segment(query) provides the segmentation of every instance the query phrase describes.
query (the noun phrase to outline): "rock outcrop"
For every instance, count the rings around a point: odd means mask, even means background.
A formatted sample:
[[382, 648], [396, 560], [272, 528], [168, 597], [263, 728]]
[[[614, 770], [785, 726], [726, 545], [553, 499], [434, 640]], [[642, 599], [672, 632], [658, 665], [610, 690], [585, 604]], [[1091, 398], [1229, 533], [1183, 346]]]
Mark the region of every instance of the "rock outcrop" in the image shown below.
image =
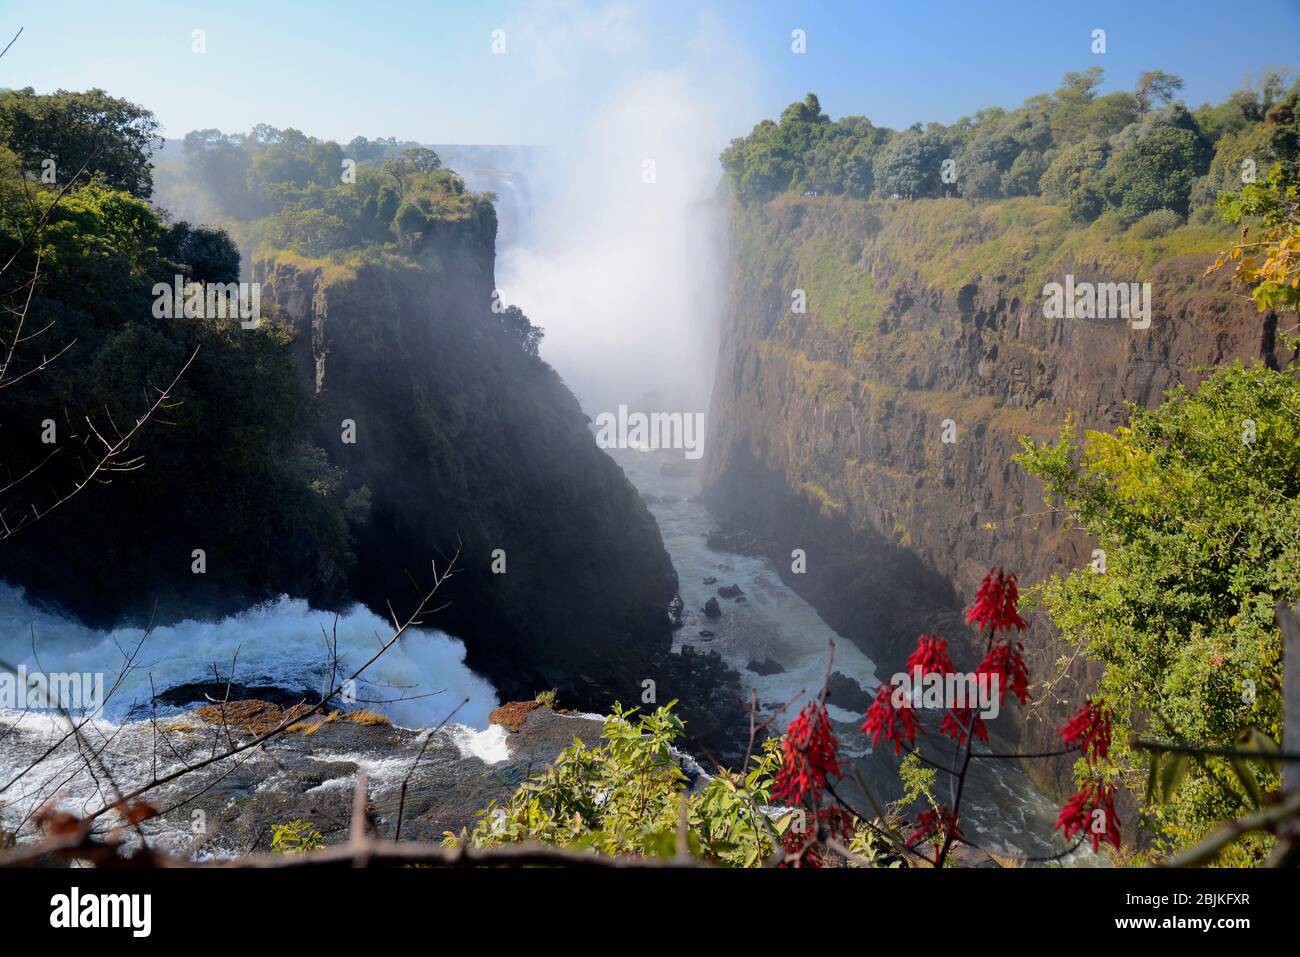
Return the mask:
[[354, 534], [357, 556], [350, 592], [387, 618], [390, 601], [400, 617], [412, 607], [416, 587], [425, 587], [455, 556], [457, 571], [432, 603], [441, 609], [427, 622], [465, 640], [468, 664], [491, 679], [505, 699], [530, 697], [542, 689], [557, 688], [561, 699], [575, 707], [604, 712], [615, 699], [633, 700], [670, 644], [669, 603], [677, 591], [676, 577], [653, 518], [617, 465], [597, 447], [578, 403], [549, 366], [526, 353], [492, 310], [495, 221], [490, 216], [440, 224], [441, 234], [426, 238], [421, 264], [395, 256], [360, 256], [341, 264], [272, 256], [255, 261], [253, 278], [262, 283], [262, 301], [294, 327], [297, 365], [320, 406], [316, 439], [367, 516]]

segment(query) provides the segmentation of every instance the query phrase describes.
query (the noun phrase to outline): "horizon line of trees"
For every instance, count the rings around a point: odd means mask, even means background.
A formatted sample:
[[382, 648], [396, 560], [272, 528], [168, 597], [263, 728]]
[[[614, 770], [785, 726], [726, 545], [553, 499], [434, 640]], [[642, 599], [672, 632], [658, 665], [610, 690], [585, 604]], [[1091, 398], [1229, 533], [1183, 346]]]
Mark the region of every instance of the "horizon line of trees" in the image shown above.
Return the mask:
[[1184, 83], [1180, 77], [1157, 69], [1142, 74], [1134, 90], [1100, 94], [1104, 70], [1096, 66], [1084, 72], [1068, 72], [1055, 92], [1029, 97], [1019, 109], [988, 108], [950, 124], [930, 123], [897, 131], [875, 125], [862, 115], [830, 120], [813, 93], [785, 108], [778, 121], [763, 119], [745, 136], [735, 138], [719, 157], [733, 193], [743, 203], [764, 202], [784, 193], [833, 194], [882, 200], [953, 196], [979, 201], [1033, 195], [1066, 207], [1073, 222], [1089, 223], [1113, 208], [1127, 224], [1158, 210], [1171, 210], [1180, 220], [1196, 209], [1214, 206], [1217, 196], [1260, 178], [1277, 162], [1295, 168], [1300, 150], [1300, 82], [1283, 72], [1267, 72], [1255, 86], [1235, 92], [1223, 103], [1190, 110], [1176, 98]]

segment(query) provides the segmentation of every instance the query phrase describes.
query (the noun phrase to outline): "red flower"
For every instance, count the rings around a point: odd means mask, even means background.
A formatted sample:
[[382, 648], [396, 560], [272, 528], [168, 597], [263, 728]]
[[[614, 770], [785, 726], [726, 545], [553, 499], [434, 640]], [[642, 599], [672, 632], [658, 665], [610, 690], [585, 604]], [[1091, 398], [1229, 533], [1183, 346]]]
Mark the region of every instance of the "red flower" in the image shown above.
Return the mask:
[[820, 832], [824, 837], [837, 839], [843, 843], [847, 843], [853, 839], [855, 832], [854, 820], [852, 814], [844, 808], [836, 805], [832, 805], [820, 809], [818, 813]]
[[906, 703], [895, 709], [892, 699], [894, 690], [892, 685], [882, 682], [877, 689], [876, 697], [866, 714], [864, 723], [860, 729], [865, 733], [871, 735], [872, 747], [876, 746], [881, 736], [894, 741], [896, 756], [901, 753], [904, 740], [913, 744], [920, 726], [911, 705]]
[[838, 743], [832, 731], [825, 707], [820, 702], [810, 701], [788, 728], [783, 741], [784, 762], [777, 775], [774, 790], [775, 796], [789, 804], [800, 805], [809, 794], [817, 795], [825, 787], [828, 775], [841, 776], [836, 755]]
[[1013, 627], [1022, 631], [1027, 623], [1017, 614], [1018, 594], [1016, 574], [1005, 573], [999, 568], [994, 568], [985, 576], [974, 605], [967, 611], [966, 622], [979, 625], [981, 629], [988, 627], [995, 631]]
[[995, 643], [977, 669], [978, 686], [982, 692], [987, 688], [992, 675], [998, 675], [999, 704], [1004, 704], [1008, 688], [1013, 692], [1023, 705], [1028, 701], [1028, 672], [1021, 653], [1024, 647], [1019, 643], [999, 642]]
[[922, 674], [935, 673], [946, 675], [953, 672], [954, 668], [947, 651], [946, 641], [937, 633], [933, 635], [923, 634], [919, 636], [916, 649], [908, 659], [906, 665], [906, 670], [910, 675], [919, 667]]
[[1076, 715], [1067, 722], [1060, 732], [1066, 746], [1078, 746], [1090, 762], [1106, 759], [1111, 741], [1112, 727], [1111, 714], [1107, 709], [1093, 705], [1089, 697]]
[[968, 707], [954, 707], [947, 712], [941, 722], [940, 733], [952, 737], [959, 746], [965, 743], [968, 727], [982, 741], [987, 742], [989, 738], [988, 731], [981, 715], [975, 713], [972, 720], [972, 709]]
[[816, 843], [814, 835], [787, 830], [782, 836], [781, 841], [784, 856], [777, 866], [784, 868], [800, 867], [813, 868], [818, 868], [822, 866], [822, 861]]
[[1072, 840], [1075, 835], [1086, 827], [1092, 850], [1096, 852], [1102, 840], [1110, 841], [1116, 849], [1120, 849], [1119, 821], [1113, 805], [1113, 789], [1099, 782], [1087, 784], [1070, 798], [1062, 809], [1054, 828], [1063, 830], [1066, 840]]
[[780, 867], [822, 867], [831, 856], [822, 845], [825, 840], [836, 839], [846, 845], [852, 840], [855, 830], [852, 815], [844, 808], [837, 806], [829, 806], [820, 809], [817, 814], [818, 827], [807, 832], [790, 828], [782, 836], [781, 844], [786, 856], [780, 863]]
[[953, 841], [965, 841], [964, 835], [960, 829], [958, 815], [944, 806], [937, 811], [929, 810], [919, 813], [917, 820], [917, 825], [906, 840], [907, 846], [911, 847], [918, 843], [936, 838], [935, 859], [937, 865], [944, 841], [949, 838]]

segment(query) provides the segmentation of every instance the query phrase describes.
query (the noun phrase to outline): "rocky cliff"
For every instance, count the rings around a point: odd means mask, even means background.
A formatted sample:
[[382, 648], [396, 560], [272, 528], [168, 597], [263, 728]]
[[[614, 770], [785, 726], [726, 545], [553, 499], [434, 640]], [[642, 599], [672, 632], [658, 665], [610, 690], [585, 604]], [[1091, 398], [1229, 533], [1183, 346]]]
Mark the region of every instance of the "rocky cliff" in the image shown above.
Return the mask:
[[[1198, 381], [1197, 368], [1236, 359], [1284, 362], [1273, 319], [1203, 271], [1224, 238], [1222, 226], [1189, 224], [1158, 237], [1137, 237], [1106, 217], [1086, 229], [1071, 227], [1060, 210], [1030, 198], [976, 206], [957, 199], [875, 204], [841, 197], [786, 197], [733, 210], [731, 297], [724, 321], [711, 413], [705, 493], [715, 508], [763, 535], [779, 568], [790, 569], [793, 548], [807, 551], [807, 572], [785, 576], [835, 628], [859, 644], [888, 675], [901, 665], [920, 631], [937, 627], [961, 646], [964, 629], [958, 615], [992, 564], [1019, 572], [1023, 586], [1089, 562], [1093, 543], [1045, 511], [1041, 487], [1010, 461], [1021, 435], [1050, 439], [1070, 414], [1085, 428], [1108, 429], [1125, 421], [1125, 403], [1154, 404], [1174, 383]], [[1042, 286], [1068, 274], [1077, 282], [1151, 282], [1152, 324], [1139, 330], [1123, 319], [1045, 319]], [[1032, 674], [1046, 676], [1063, 650], [1060, 637], [1039, 614], [1024, 642]], [[1025, 729], [1030, 740], [1044, 741], [1066, 704], [1051, 701]], [[969, 645], [956, 663], [974, 667]]]
[[420, 264], [393, 255], [324, 264], [283, 255], [260, 258], [253, 267], [266, 301], [294, 326], [297, 363], [320, 407], [316, 439], [367, 513], [358, 527], [352, 593], [376, 610], [410, 608], [415, 584], [430, 584], [432, 560], [441, 568], [458, 553], [457, 570], [434, 604], [448, 603], [428, 621], [464, 639], [470, 666], [490, 677], [503, 696], [521, 697], [554, 687], [566, 705], [603, 710], [617, 697], [632, 701], [653, 660], [670, 647], [669, 605], [677, 580], [652, 517], [614, 462], [597, 448], [579, 405], [550, 367], [526, 353], [492, 311], [495, 220], [491, 215], [442, 224], [426, 241]]

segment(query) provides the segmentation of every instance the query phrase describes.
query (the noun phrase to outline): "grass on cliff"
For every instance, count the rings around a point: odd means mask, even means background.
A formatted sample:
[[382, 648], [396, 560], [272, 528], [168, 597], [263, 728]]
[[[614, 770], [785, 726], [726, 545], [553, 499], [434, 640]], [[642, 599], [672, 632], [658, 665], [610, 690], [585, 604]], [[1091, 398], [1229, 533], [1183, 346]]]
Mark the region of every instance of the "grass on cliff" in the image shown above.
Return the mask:
[[1043, 285], [1069, 266], [1137, 280], [1148, 279], [1157, 263], [1185, 255], [1204, 256], [1207, 266], [1233, 232], [1222, 222], [1180, 224], [1157, 236], [1135, 225], [1126, 229], [1116, 215], [1104, 215], [1086, 228], [1070, 222], [1064, 209], [1031, 197], [976, 204], [959, 199], [928, 199], [912, 201], [869, 201], [840, 197], [808, 198], [783, 194], [760, 210], [736, 209], [743, 222], [738, 251], [742, 269], [755, 276], [786, 275], [807, 293], [810, 316], [833, 332], [847, 326], [859, 332], [872, 331], [901, 284], [919, 279], [925, 286], [950, 295], [968, 284], [993, 284], [1024, 300], [1039, 297]]

